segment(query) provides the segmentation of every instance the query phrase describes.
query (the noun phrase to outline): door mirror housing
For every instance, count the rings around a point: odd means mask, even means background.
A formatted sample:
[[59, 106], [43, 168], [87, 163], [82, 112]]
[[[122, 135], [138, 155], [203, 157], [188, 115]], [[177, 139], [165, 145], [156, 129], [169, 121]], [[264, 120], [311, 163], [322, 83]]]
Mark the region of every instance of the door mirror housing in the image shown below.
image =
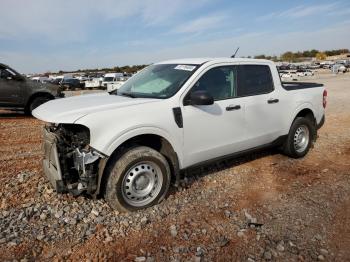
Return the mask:
[[20, 75], [16, 75], [12, 78], [18, 81], [25, 81], [26, 79], [24, 76]]
[[200, 90], [198, 91], [194, 91], [194, 92], [190, 94], [190, 104], [193, 105], [210, 105], [214, 104], [214, 99], [212, 95], [208, 92], [204, 90]]
[[8, 80], [13, 80], [20, 81], [24, 81], [25, 79], [23, 76], [19, 75], [12, 75], [14, 76], [9, 76], [5, 78]]

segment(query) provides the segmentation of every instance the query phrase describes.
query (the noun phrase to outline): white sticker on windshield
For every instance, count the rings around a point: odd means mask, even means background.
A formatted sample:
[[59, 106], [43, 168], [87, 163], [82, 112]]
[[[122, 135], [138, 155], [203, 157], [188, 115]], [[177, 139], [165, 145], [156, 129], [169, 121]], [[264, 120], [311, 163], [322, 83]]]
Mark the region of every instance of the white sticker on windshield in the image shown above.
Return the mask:
[[177, 65], [175, 68], [175, 69], [180, 70], [193, 71], [195, 68], [195, 66], [189, 65]]

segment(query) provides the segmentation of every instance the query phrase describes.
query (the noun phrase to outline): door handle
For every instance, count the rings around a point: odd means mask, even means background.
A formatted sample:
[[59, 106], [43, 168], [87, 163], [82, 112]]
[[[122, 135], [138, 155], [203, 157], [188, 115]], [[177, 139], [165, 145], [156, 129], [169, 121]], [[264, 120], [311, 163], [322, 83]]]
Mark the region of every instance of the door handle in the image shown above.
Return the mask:
[[274, 99], [272, 98], [267, 101], [269, 104], [278, 103], [279, 101], [279, 99]]
[[241, 106], [239, 105], [230, 105], [226, 107], [226, 111], [230, 111], [237, 110], [241, 109]]

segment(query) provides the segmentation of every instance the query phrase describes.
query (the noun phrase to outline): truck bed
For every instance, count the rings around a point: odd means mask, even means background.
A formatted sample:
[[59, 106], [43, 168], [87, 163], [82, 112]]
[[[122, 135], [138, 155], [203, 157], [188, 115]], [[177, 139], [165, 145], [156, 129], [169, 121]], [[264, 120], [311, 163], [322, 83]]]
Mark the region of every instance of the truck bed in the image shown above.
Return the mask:
[[286, 90], [288, 91], [301, 89], [314, 88], [321, 87], [324, 85], [322, 84], [317, 83], [303, 82], [282, 82], [282, 87]]

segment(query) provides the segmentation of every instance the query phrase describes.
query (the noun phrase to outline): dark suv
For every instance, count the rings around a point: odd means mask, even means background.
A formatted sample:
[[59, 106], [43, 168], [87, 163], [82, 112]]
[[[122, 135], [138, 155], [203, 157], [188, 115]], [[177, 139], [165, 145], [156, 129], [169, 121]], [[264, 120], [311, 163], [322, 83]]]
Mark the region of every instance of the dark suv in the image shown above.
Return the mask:
[[4, 64], [0, 64], [0, 109], [20, 110], [24, 111], [29, 114], [37, 107], [42, 104], [57, 97], [63, 97], [64, 95], [61, 91], [60, 87], [47, 83], [35, 82], [23, 76], [11, 68]]
[[80, 88], [81, 86], [81, 84], [79, 80], [74, 78], [71, 78], [67, 79], [63, 79], [60, 83], [60, 85], [69, 90], [75, 90], [75, 88]]

